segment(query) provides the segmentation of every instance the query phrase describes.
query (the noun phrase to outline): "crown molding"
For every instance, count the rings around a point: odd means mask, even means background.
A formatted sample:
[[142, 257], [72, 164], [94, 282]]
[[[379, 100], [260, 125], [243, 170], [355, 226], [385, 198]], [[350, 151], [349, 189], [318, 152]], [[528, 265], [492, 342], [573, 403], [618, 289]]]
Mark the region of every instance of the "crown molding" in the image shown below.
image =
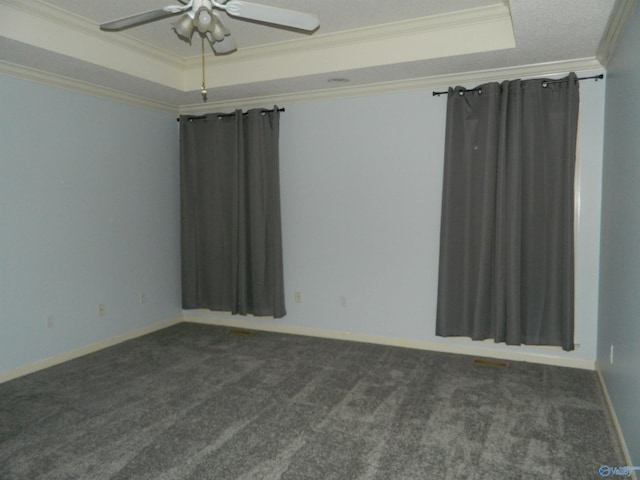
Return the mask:
[[[230, 55], [218, 56], [211, 54], [206, 57], [206, 70], [212, 88], [231, 85], [326, 73], [459, 55], [514, 48], [515, 41], [509, 8], [502, 4], [490, 6], [339, 32], [242, 49]], [[193, 56], [185, 60], [185, 85], [199, 85], [201, 78], [201, 56]], [[469, 42], [468, 38], [474, 38], [475, 42]]]
[[38, 0], [1, 0], [0, 5], [0, 24], [3, 36], [39, 48], [75, 58], [87, 62], [168, 86], [172, 88], [183, 89], [184, 59], [171, 53], [123, 34], [103, 34], [97, 24], [85, 18], [57, 8]]
[[[572, 71], [577, 72], [591, 72], [595, 74], [603, 72], [603, 67], [596, 58], [585, 58], [567, 61], [549, 62], [513, 67], [509, 67], [419, 78], [415, 79], [385, 82], [343, 87], [339, 87], [303, 92], [224, 101], [209, 101], [205, 104], [184, 105], [179, 107], [179, 114], [200, 114], [223, 111], [239, 108], [254, 108], [329, 100], [420, 90], [435, 89], [445, 89], [453, 85], [475, 86], [482, 83], [520, 78], [524, 79], [541, 76], [548, 77], [562, 76]], [[216, 94], [212, 92], [212, 97]]]
[[[509, 9], [504, 3], [490, 6], [431, 16], [249, 48], [224, 56], [207, 55], [207, 74], [210, 88], [363, 68], [392, 63], [400, 63], [516, 47]], [[183, 58], [122, 33], [105, 35], [96, 23], [39, 0], [1, 0], [0, 5], [0, 22], [4, 36], [20, 42], [160, 84], [184, 92], [201, 83], [201, 60], [199, 56]], [[468, 37], [478, 41], [469, 42]]]
[[[483, 7], [406, 20], [379, 25], [313, 36], [241, 49], [230, 55], [218, 56], [207, 54], [207, 61], [211, 61], [217, 66], [225, 64], [278, 55], [284, 55], [366, 43], [383, 40], [387, 41], [394, 38], [410, 37], [429, 31], [435, 31], [481, 24], [492, 24], [496, 22], [510, 21], [510, 13], [507, 7], [502, 4]], [[185, 68], [200, 68], [201, 55], [195, 55], [185, 59]]]
[[595, 57], [566, 61], [541, 63], [529, 65], [433, 76], [420, 78], [332, 88], [309, 91], [222, 101], [209, 101], [205, 103], [177, 106], [155, 101], [120, 91], [26, 67], [0, 61], [0, 74], [37, 82], [43, 84], [131, 104], [135, 106], [179, 114], [200, 114], [242, 108], [270, 107], [274, 105], [284, 105], [383, 94], [430, 89], [442, 89], [452, 85], [471, 86], [482, 83], [510, 79], [543, 76], [551, 77], [565, 75], [569, 71], [599, 73], [604, 71], [603, 67]]
[[[443, 49], [442, 35], [458, 37], [466, 49], [473, 43], [464, 39], [481, 37], [469, 34], [475, 27], [500, 33], [491, 37], [493, 45], [483, 45], [485, 49], [512, 48], [515, 44], [508, 5], [496, 5], [329, 34], [244, 49], [228, 56], [207, 55], [208, 75], [213, 81], [209, 86], [213, 91], [219, 85], [214, 82], [233, 71], [224, 85], [272, 79], [297, 74], [286, 70], [292, 65], [306, 61], [312, 65], [323, 65], [325, 73], [341, 70], [332, 60], [338, 57], [349, 64], [347, 69], [355, 68], [353, 62], [360, 57], [370, 57], [372, 51], [379, 55], [381, 44], [393, 44], [394, 48], [404, 45], [426, 44], [430, 48]], [[148, 108], [175, 113], [200, 113], [227, 109], [288, 104], [440, 87], [455, 84], [470, 84], [543, 75], [565, 74], [569, 71], [601, 71], [603, 63], [595, 58], [574, 60], [469, 72], [460, 74], [433, 76], [415, 79], [329, 88], [312, 91], [232, 100], [202, 104], [177, 106], [155, 101], [59, 75], [0, 61], [0, 73]], [[45, 37], [52, 43], [60, 42], [60, 35], [66, 42], [79, 40], [75, 33], [98, 42], [114, 56], [133, 55], [135, 60], [152, 63], [152, 72], [164, 69], [173, 80], [167, 82], [167, 76], [151, 74], [149, 80], [169, 86], [183, 92], [200, 83], [200, 57], [182, 58], [123, 34], [103, 36], [97, 24], [37, 0], [0, 0], [0, 23], [4, 33], [24, 29], [23, 35], [31, 34], [23, 22], [39, 22], [53, 25], [53, 32], [49, 26]], [[606, 37], [616, 39], [637, 0], [619, 0]], [[265, 78], [252, 79], [251, 74], [272, 63], [276, 65]], [[438, 56], [446, 56], [465, 52], [437, 51]], [[96, 63], [96, 53], [92, 50], [90, 62]], [[56, 51], [56, 45], [47, 45], [47, 49]], [[141, 78], [146, 77], [127, 72]]]
[[9, 76], [39, 83], [80, 93], [104, 98], [144, 108], [162, 111], [172, 113], [176, 113], [178, 109], [175, 105], [171, 105], [108, 88], [39, 70], [17, 65], [0, 60], [0, 75]]
[[611, 15], [604, 34], [598, 48], [597, 57], [601, 64], [606, 67], [609, 63], [617, 45], [620, 37], [623, 31], [637, 4], [637, 0], [617, 0]]
[[73, 30], [101, 38], [105, 42], [117, 47], [136, 51], [141, 54], [180, 69], [184, 66], [184, 58], [167, 51], [123, 33], [105, 36], [101, 31], [98, 24], [77, 14], [67, 11], [39, 0], [1, 0], [0, 3], [8, 5], [12, 8], [67, 28]]

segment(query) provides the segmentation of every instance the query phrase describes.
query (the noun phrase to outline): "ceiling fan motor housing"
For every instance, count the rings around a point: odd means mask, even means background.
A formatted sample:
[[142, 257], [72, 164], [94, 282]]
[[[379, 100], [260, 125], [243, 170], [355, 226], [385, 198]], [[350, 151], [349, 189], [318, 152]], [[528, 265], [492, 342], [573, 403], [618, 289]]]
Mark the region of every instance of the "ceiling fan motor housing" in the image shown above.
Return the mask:
[[208, 0], [194, 0], [192, 12], [193, 12], [193, 23], [200, 33], [204, 33], [210, 30], [215, 20], [212, 11], [212, 3]]

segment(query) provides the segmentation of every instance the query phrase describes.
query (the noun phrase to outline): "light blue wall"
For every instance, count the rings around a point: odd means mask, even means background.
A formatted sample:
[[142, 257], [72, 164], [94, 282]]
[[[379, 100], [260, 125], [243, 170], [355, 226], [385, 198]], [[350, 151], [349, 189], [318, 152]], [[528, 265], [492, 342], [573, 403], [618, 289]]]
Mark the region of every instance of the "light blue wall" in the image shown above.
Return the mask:
[[[0, 372], [179, 315], [178, 127], [173, 116], [1, 76], [0, 92], [3, 109], [0, 125], [2, 161], [0, 169], [1, 265], [0, 313], [3, 325], [0, 353]], [[284, 326], [456, 345], [466, 349], [472, 342], [434, 336], [439, 230], [446, 99], [432, 97], [430, 89], [418, 91], [289, 105], [281, 118], [281, 173], [285, 275], [288, 315], [278, 322]], [[540, 354], [589, 362], [596, 359], [598, 269], [604, 82], [582, 82], [581, 89], [582, 106], [579, 147], [581, 157], [576, 330], [580, 347], [574, 352], [481, 343], [484, 348]], [[106, 304], [107, 318], [97, 317], [97, 303]], [[56, 325], [52, 330], [45, 327], [47, 315], [54, 315]], [[294, 303], [294, 291], [302, 292], [302, 303]], [[141, 306], [138, 293], [146, 294], [147, 303]], [[200, 313], [219, 318], [223, 313]]]
[[[580, 212], [578, 219], [576, 339], [581, 345], [574, 353], [548, 348], [509, 347], [493, 343], [435, 337], [435, 326], [446, 97], [435, 97], [427, 90], [289, 105], [281, 118], [280, 153], [284, 257], [287, 316], [277, 321], [253, 319], [283, 327], [353, 333], [357, 336], [376, 336], [396, 341], [405, 339], [460, 349], [481, 346], [494, 352], [529, 353], [594, 366], [596, 357], [602, 146], [605, 82], [586, 81], [580, 84], [582, 106], [579, 145], [581, 161], [579, 172]], [[215, 312], [185, 312], [190, 315], [233, 322], [234, 317]], [[296, 290], [302, 293], [302, 303], [293, 301]]]
[[[153, 111], [9, 77], [0, 76], [0, 372], [66, 352], [180, 315], [179, 256], [178, 129], [174, 114]], [[98, 318], [97, 307], [101, 303], [106, 306], [105, 318]], [[46, 318], [53, 315], [55, 326], [47, 329]], [[145, 304], [140, 303], [139, 293], [145, 293]]]
[[[608, 67], [606, 104], [603, 184], [603, 199], [598, 355], [598, 365], [602, 373], [634, 464], [640, 466], [640, 217], [640, 8], [636, 6], [634, 14], [627, 25], [617, 49]], [[610, 346], [614, 345], [613, 364], [610, 363]]]

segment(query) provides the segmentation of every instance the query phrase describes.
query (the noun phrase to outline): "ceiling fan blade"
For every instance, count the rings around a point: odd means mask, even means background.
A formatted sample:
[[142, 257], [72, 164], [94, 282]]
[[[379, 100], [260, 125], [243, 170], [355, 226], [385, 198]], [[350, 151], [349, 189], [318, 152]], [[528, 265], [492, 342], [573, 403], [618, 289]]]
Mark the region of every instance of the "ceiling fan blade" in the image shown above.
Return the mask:
[[176, 8], [172, 7], [169, 10], [165, 9], [160, 9], [146, 12], [105, 23], [100, 25], [100, 29], [104, 31], [119, 31], [140, 25], [176, 15], [190, 8], [189, 6]]
[[233, 52], [238, 49], [235, 41], [231, 35], [227, 35], [220, 41], [215, 42], [211, 42], [209, 35], [208, 37], [210, 41], [211, 46], [213, 50], [216, 54], [227, 54]]
[[308, 31], [315, 31], [319, 26], [319, 20], [316, 15], [275, 7], [256, 4], [239, 0], [229, 0], [225, 5], [214, 1], [212, 5], [226, 11], [229, 15], [245, 19]]

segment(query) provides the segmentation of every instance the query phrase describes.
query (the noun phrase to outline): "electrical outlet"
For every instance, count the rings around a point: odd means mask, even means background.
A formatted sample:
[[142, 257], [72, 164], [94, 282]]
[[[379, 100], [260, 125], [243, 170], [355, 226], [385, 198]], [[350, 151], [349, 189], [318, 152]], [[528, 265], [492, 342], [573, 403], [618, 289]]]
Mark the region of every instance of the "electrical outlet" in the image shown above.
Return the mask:
[[340, 304], [342, 307], [346, 307], [347, 305], [347, 301], [346, 296], [342, 295], [340, 298]]
[[302, 297], [301, 292], [297, 291], [296, 291], [294, 295], [295, 304], [296, 303], [301, 303], [302, 301]]
[[47, 328], [51, 328], [55, 327], [55, 319], [53, 315], [51, 314], [49, 314], [46, 319], [46, 324]]
[[98, 312], [98, 316], [100, 317], [104, 317], [105, 315], [105, 305], [103, 304], [98, 304], [97, 310]]
[[144, 292], [140, 292], [139, 295], [139, 303], [142, 305], [146, 304], [146, 295]]

